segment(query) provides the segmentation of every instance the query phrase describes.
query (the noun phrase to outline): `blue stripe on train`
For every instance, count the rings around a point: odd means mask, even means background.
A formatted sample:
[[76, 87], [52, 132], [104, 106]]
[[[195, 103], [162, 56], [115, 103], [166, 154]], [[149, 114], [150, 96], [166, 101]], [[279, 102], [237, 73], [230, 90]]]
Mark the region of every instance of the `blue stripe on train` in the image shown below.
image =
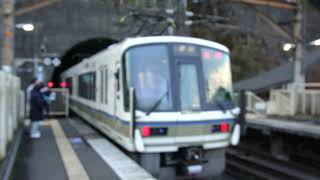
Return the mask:
[[168, 122], [136, 122], [137, 126], [181, 126], [198, 125], [217, 124], [219, 124], [224, 122], [229, 123], [233, 123], [234, 121], [234, 119], [224, 119], [222, 120], [213, 120], [195, 121], [186, 121]]
[[[225, 119], [221, 120], [212, 120], [194, 121], [185, 121], [169, 122], [171, 121], [163, 122], [136, 122], [136, 126], [155, 126], [159, 127], [168, 126], [181, 126], [200, 125], [215, 124], [219, 124], [224, 122], [231, 123], [235, 122], [235, 119]], [[79, 102], [73, 101], [80, 105], [85, 107], [89, 109], [105, 116], [109, 119], [114, 120], [119, 120], [122, 124], [127, 125], [131, 124], [129, 122], [119, 118], [107, 113], [90, 107], [90, 106], [83, 104]]]

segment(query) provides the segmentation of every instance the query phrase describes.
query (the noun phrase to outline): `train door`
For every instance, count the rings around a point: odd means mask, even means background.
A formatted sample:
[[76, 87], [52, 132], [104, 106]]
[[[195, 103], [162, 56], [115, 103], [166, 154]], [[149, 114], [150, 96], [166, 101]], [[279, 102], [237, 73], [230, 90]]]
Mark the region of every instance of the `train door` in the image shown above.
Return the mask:
[[192, 128], [194, 126], [188, 126], [188, 122], [190, 124], [194, 116], [200, 113], [203, 106], [201, 100], [202, 95], [200, 90], [202, 86], [201, 77], [201, 64], [197, 58], [190, 58], [176, 59], [176, 68], [177, 82], [178, 96], [177, 100], [178, 104], [178, 108], [181, 113], [177, 121], [176, 136], [179, 137], [185, 136], [189, 136], [195, 133], [200, 133], [194, 131], [199, 131]]
[[99, 92], [98, 90], [98, 100], [99, 98], [98, 102], [101, 104], [104, 104], [104, 93], [105, 89], [104, 88], [105, 80], [104, 76], [105, 77], [104, 67], [100, 67], [99, 70], [99, 78], [98, 83], [99, 81], [98, 86], [99, 84], [98, 88]]
[[121, 94], [121, 78], [122, 80], [121, 73], [120, 63], [117, 63], [116, 65], [115, 78], [116, 76], [115, 87], [115, 92], [114, 98], [115, 96], [114, 105], [114, 114], [116, 118], [116, 122], [115, 127], [118, 132], [122, 134], [120, 135], [127, 135], [124, 133], [129, 132], [125, 130], [126, 126], [126, 125], [123, 120], [124, 119], [123, 115], [124, 116], [123, 102]]

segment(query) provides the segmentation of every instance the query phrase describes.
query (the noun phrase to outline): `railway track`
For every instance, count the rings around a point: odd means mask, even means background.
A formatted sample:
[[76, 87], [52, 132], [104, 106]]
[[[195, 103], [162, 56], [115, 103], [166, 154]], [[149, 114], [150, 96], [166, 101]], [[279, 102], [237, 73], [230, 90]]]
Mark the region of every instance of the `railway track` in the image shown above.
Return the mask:
[[320, 179], [320, 173], [314, 170], [314, 169], [297, 164], [287, 161], [279, 160], [269, 156], [256, 153], [249, 152], [245, 150], [241, 149], [228, 149], [226, 154], [227, 162], [227, 173], [233, 176], [246, 179], [307, 179]]

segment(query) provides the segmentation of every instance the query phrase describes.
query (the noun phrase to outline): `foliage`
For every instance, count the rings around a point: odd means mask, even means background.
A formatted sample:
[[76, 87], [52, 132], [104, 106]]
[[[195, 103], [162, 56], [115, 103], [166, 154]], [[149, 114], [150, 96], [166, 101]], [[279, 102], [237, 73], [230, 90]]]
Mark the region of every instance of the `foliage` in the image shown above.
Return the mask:
[[251, 34], [238, 33], [226, 34], [223, 32], [215, 31], [211, 31], [203, 27], [197, 27], [192, 29], [191, 36], [198, 37], [208, 39], [218, 42], [225, 45], [230, 49], [231, 55], [233, 81], [237, 81], [248, 78], [252, 77], [262, 72], [270, 69], [278, 65], [278, 63], [268, 58], [267, 53], [267, 49], [266, 51], [267, 46], [264, 40]]
[[[212, 16], [195, 16], [193, 20], [195, 23], [198, 19], [206, 19], [207, 21], [191, 26], [191, 30], [190, 35], [187, 31], [180, 34], [188, 34], [191, 36], [212, 40], [226, 45], [231, 51], [231, 56], [233, 80], [236, 81], [254, 76], [261, 72], [268, 70], [277, 64], [271, 57], [267, 56], [268, 48], [271, 48], [265, 42], [262, 37], [258, 37], [249, 32], [237, 31], [230, 32], [228, 29], [218, 30], [214, 28], [216, 24], [228, 25], [228, 18], [223, 17], [230, 17], [230, 9], [222, 6], [224, 1], [216, 0], [218, 1], [203, 1], [203, 3], [197, 3], [189, 4], [190, 10], [201, 15], [207, 14]], [[139, 18], [133, 19], [136, 22], [144, 17], [150, 24], [150, 19], [160, 15], [159, 14], [151, 15], [153, 16], [148, 15], [149, 11], [142, 13], [142, 9], [156, 6], [164, 8], [169, 2], [169, 0], [161, 1], [162, 6], [159, 5], [160, 1], [152, 0], [124, 0], [124, 6], [137, 10], [140, 14]], [[129, 15], [124, 15], [119, 21], [123, 23]], [[184, 28], [177, 28], [176, 33], [179, 34], [178, 31]], [[144, 34], [139, 31], [139, 32], [134, 34]], [[116, 3], [120, 1], [112, 0]], [[223, 10], [225, 9], [229, 9], [225, 12]], [[167, 17], [167, 14], [162, 15]]]
[[318, 9], [319, 11], [320, 9], [320, 1], [318, 0], [309, 0], [308, 3], [312, 6]]

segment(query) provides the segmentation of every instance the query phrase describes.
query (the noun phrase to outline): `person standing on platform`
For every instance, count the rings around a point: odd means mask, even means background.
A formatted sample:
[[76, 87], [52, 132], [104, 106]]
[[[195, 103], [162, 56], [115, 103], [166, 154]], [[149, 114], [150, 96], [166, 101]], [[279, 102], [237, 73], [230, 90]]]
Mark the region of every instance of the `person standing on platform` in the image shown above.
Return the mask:
[[40, 127], [40, 120], [41, 122], [44, 118], [45, 101], [44, 100], [40, 91], [42, 87], [40, 83], [39, 83], [37, 84], [36, 84], [31, 92], [30, 103], [30, 112], [31, 126], [30, 137], [33, 138], [40, 138], [41, 136]]
[[40, 91], [43, 99], [45, 103], [45, 106], [44, 110], [45, 110], [44, 112], [46, 117], [48, 117], [50, 112], [49, 106], [50, 102], [50, 100], [51, 90], [42, 83], [41, 84], [41, 89]]
[[35, 85], [40, 83], [40, 82], [37, 78], [33, 78], [30, 82], [30, 83], [27, 88], [26, 91], [27, 98], [28, 102], [30, 102], [31, 94], [32, 91]]
[[33, 78], [30, 82], [30, 83], [26, 89], [26, 112], [28, 113], [27, 116], [28, 118], [30, 114], [29, 115], [30, 109], [30, 103], [31, 93], [35, 85], [40, 83], [39, 79], [38, 81], [37, 78]]

